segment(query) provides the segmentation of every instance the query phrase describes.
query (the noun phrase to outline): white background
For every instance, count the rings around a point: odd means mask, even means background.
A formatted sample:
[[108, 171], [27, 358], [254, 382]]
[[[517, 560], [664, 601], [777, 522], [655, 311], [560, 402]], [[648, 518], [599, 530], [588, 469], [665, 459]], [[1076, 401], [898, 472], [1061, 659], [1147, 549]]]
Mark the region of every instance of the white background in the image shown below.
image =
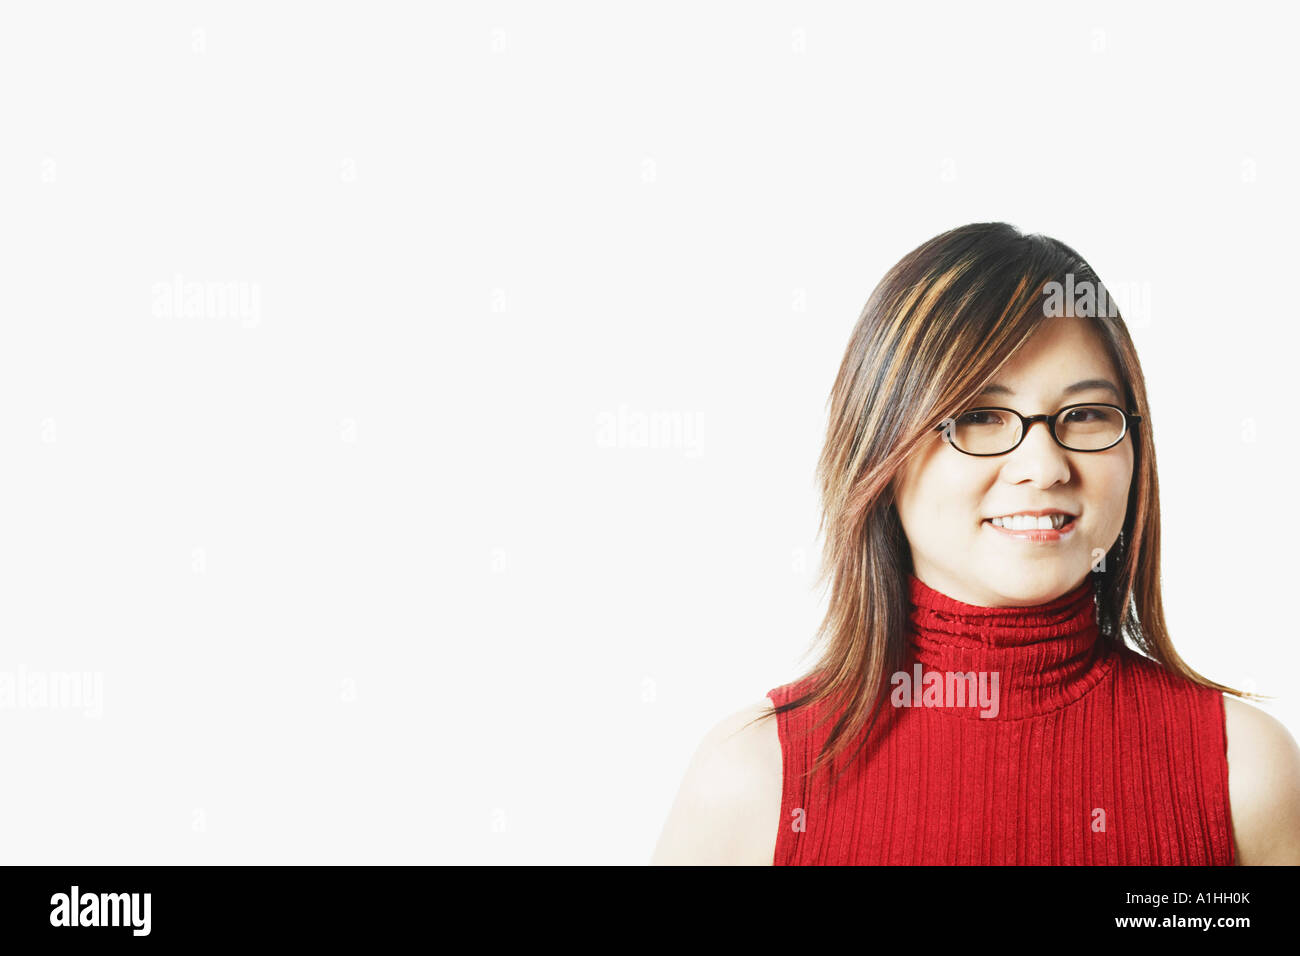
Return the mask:
[[[12, 706], [0, 712], [0, 854], [6, 862], [63, 864], [249, 862], [646, 863], [692, 749], [715, 721], [800, 674], [825, 601], [812, 587], [818, 555], [814, 470], [834, 375], [863, 303], [886, 269], [921, 241], [958, 224], [996, 219], [1061, 238], [1088, 258], [1109, 286], [1138, 289], [1148, 306], [1129, 319], [1148, 379], [1163, 495], [1165, 603], [1176, 646], [1193, 668], [1222, 682], [1280, 696], [1268, 709], [1299, 731], [1295, 598], [1297, 145], [1293, 32], [1280, 4], [1136, 9], [1134, 4], [651, 4], [156, 3], [4, 6], [0, 36], [0, 673], [99, 675], [99, 707]], [[168, 314], [172, 283], [243, 290], [249, 310]], [[608, 422], [655, 414], [684, 427], [650, 448]]]

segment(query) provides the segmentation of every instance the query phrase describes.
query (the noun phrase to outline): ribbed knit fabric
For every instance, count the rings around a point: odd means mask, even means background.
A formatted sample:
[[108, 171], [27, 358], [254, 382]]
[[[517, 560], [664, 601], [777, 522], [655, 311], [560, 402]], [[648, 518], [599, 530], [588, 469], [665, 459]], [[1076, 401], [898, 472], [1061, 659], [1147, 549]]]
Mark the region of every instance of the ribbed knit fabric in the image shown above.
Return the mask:
[[[1115, 646], [1100, 635], [1091, 576], [1071, 592], [1036, 607], [986, 608], [955, 601], [909, 575], [911, 610], [905, 672], [910, 679], [937, 671], [954, 691], [948, 674], [984, 674], [985, 702], [939, 693], [924, 676], [916, 688], [891, 684], [894, 694], [881, 719], [890, 722], [836, 782], [824, 773], [809, 782], [801, 777], [828, 736], [833, 720], [810, 732], [819, 715], [807, 706], [777, 716], [783, 763], [782, 813], [774, 864], [1227, 865], [1234, 863], [1222, 694], [1175, 675], [1129, 648]], [[811, 686], [808, 678], [769, 691], [773, 704], [784, 704]]]

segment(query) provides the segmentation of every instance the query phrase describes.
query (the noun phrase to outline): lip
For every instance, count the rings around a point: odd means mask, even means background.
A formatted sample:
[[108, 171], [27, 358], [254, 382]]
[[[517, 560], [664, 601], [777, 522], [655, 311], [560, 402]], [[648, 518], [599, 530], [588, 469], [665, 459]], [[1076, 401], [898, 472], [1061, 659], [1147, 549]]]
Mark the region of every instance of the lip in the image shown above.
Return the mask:
[[[1058, 542], [1070, 537], [1076, 528], [1078, 519], [1076, 515], [1060, 529], [1040, 529], [1010, 530], [994, 526], [991, 518], [982, 520], [982, 524], [997, 534], [1008, 538], [1040, 543]], [[1060, 513], [1069, 514], [1058, 509], [1048, 509], [1040, 511], [1028, 511], [1012, 512], [1016, 514], [1028, 514], [1038, 516], [1045, 514]]]

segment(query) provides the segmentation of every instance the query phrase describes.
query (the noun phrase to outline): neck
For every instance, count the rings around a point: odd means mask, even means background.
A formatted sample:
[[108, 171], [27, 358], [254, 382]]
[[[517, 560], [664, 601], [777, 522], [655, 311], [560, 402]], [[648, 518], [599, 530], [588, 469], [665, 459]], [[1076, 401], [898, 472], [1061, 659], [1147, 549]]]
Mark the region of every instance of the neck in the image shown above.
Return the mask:
[[929, 706], [963, 717], [1007, 720], [1021, 719], [1048, 713], [1073, 703], [1093, 688], [1110, 669], [1113, 659], [1098, 630], [1093, 583], [1091, 575], [1074, 589], [1050, 601], [1028, 607], [985, 607], [967, 604], [935, 590], [909, 574], [910, 613], [909, 618], [907, 675], [912, 678], [919, 663], [922, 674], [937, 672], [942, 676], [926, 681], [932, 689], [940, 680], [948, 689], [961, 682], [946, 675], [974, 673], [982, 696], [992, 693], [995, 707], [972, 706], [968, 699], [949, 693], [931, 694]]

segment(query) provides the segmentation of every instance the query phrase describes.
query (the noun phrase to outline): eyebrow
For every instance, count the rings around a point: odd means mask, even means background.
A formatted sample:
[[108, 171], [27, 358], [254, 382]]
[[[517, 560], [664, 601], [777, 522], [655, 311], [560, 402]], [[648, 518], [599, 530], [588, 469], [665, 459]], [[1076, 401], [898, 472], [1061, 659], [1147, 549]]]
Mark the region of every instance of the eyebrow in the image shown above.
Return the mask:
[[[1078, 392], [1099, 389], [1108, 390], [1122, 401], [1123, 397], [1118, 388], [1109, 380], [1098, 378], [1093, 378], [1080, 381], [1067, 386], [1063, 390], [1063, 395], [1070, 395]], [[993, 383], [984, 387], [978, 394], [1001, 394], [1010, 396], [1015, 394], [1013, 390], [1006, 385]]]

